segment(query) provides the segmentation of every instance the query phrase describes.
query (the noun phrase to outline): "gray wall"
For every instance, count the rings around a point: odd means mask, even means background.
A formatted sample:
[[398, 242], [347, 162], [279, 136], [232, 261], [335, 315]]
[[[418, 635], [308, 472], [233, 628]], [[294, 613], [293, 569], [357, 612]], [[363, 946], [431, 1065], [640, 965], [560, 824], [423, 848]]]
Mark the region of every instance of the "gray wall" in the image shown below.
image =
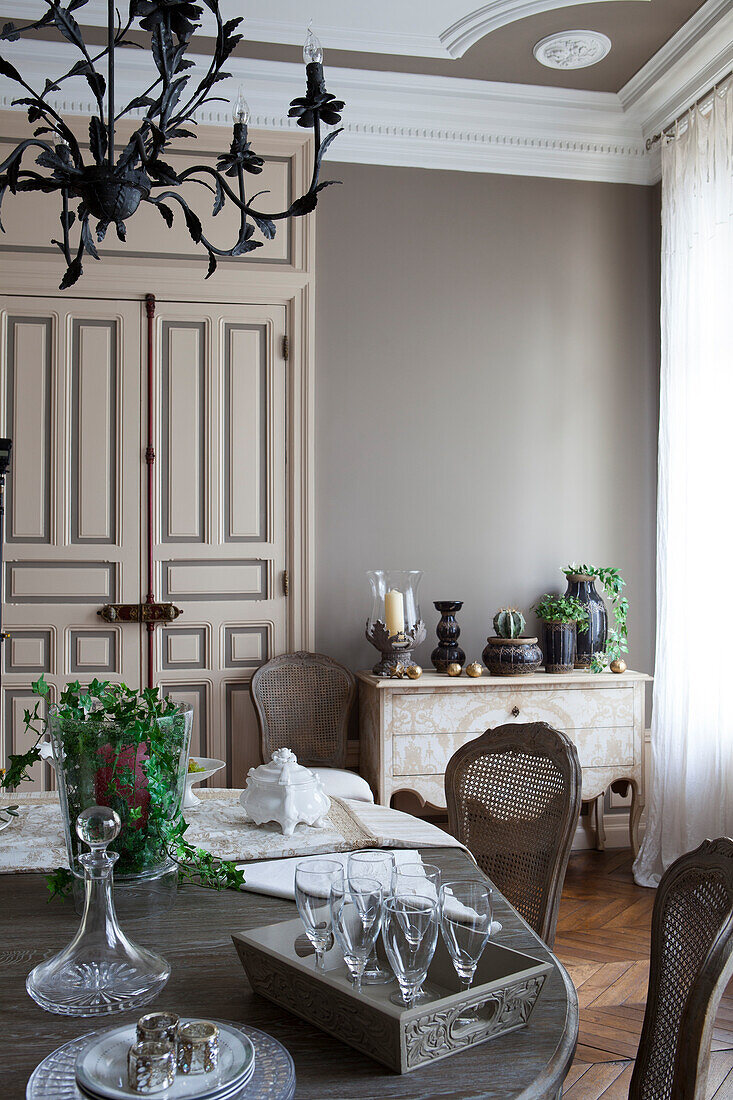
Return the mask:
[[331, 165], [329, 175], [344, 183], [325, 192], [317, 215], [316, 518], [316, 647], [357, 669], [371, 665], [376, 655], [362, 635], [370, 601], [364, 570], [381, 567], [424, 569], [420, 600], [429, 635], [417, 658], [427, 668], [438, 616], [431, 604], [434, 599], [463, 599], [461, 642], [470, 658], [480, 657], [495, 609], [509, 603], [527, 611], [540, 593], [565, 588], [559, 568], [572, 559], [619, 565], [629, 584], [630, 667], [652, 672], [654, 623], [654, 548], [658, 362], [658, 192], [645, 187], [370, 166]]

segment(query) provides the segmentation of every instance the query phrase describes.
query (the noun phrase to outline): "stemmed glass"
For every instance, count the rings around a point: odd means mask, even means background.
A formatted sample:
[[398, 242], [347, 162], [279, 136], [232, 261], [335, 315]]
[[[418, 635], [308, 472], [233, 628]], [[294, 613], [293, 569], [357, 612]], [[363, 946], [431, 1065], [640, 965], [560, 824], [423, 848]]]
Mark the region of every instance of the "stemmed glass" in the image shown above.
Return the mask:
[[[373, 849], [350, 852], [347, 863], [347, 877], [350, 883], [356, 879], [369, 878], [377, 880], [381, 886], [383, 898], [389, 896], [393, 891], [395, 871], [395, 857], [392, 852]], [[383, 984], [394, 980], [393, 974], [382, 966], [378, 958], [375, 945], [367, 962], [363, 977], [364, 984]]]
[[331, 887], [333, 883], [343, 881], [343, 864], [335, 860], [302, 861], [295, 867], [295, 900], [306, 934], [316, 952], [316, 969], [325, 969], [325, 953], [331, 947], [332, 927], [330, 900]]
[[[395, 892], [429, 897], [439, 903], [439, 893], [441, 881], [441, 869], [436, 865], [418, 859], [407, 862], [398, 863], [395, 872]], [[437, 995], [435, 990], [431, 989], [430, 984], [426, 982], [417, 993], [415, 997], [415, 1003], [420, 1003], [431, 1000]]]
[[361, 992], [363, 976], [380, 928], [382, 909], [382, 887], [377, 879], [362, 877], [332, 883], [330, 901], [332, 925], [335, 938], [341, 950], [357, 993]]
[[438, 931], [438, 901], [433, 898], [412, 893], [397, 892], [383, 902], [382, 934], [386, 952], [399, 984], [400, 992], [392, 994], [391, 1001], [404, 1007], [414, 1007], [435, 951]]
[[436, 865], [417, 860], [409, 862], [398, 863], [395, 868], [395, 888], [396, 892], [412, 893], [423, 896], [430, 897], [438, 902], [441, 883], [441, 869]]
[[[440, 891], [440, 921], [441, 933], [464, 992], [468, 990], [472, 984], [478, 962], [490, 937], [492, 921], [492, 890], [483, 883], [475, 880], [445, 882]], [[468, 1013], [457, 1022], [469, 1022], [473, 1018]]]

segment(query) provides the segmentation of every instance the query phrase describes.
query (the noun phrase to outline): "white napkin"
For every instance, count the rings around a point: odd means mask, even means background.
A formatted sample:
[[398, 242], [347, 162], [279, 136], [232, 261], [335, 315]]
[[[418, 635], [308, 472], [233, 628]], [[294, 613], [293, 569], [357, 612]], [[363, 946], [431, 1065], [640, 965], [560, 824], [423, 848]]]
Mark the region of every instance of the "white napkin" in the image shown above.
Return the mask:
[[[294, 881], [296, 865], [325, 859], [337, 861], [346, 869], [349, 853], [330, 853], [301, 857], [295, 857], [239, 864], [238, 868], [245, 872], [246, 881], [242, 889], [248, 891], [291, 900], [295, 899]], [[395, 858], [396, 865], [422, 862], [419, 852], [407, 849], [390, 850]], [[450, 899], [446, 910], [452, 918], [459, 921], [466, 916], [468, 909], [455, 899]], [[502, 930], [502, 926], [500, 922], [492, 921], [491, 936]], [[433, 884], [426, 880], [426, 887], [433, 892]], [[418, 893], [417, 885], [413, 892]]]
[[[296, 865], [320, 860], [339, 861], [345, 870], [350, 852], [344, 853], [331, 853], [238, 864], [237, 868], [244, 871], [246, 880], [243, 890], [294, 900], [295, 896], [294, 886]], [[397, 864], [421, 862], [419, 852], [404, 849], [392, 850]]]

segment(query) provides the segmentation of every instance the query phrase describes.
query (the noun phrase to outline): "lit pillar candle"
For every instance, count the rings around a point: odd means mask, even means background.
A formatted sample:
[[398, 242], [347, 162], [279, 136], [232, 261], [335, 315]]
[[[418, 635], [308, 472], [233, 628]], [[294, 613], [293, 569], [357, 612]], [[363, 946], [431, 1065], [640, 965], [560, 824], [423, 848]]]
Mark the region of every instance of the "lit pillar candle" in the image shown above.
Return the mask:
[[385, 626], [390, 637], [403, 633], [404, 629], [404, 601], [403, 594], [398, 590], [388, 590], [385, 596]]

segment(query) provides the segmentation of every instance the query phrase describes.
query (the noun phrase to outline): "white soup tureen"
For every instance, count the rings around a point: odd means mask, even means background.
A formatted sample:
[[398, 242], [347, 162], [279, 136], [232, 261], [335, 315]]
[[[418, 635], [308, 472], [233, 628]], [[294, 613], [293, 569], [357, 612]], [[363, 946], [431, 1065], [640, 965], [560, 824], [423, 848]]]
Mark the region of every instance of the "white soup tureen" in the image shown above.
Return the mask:
[[292, 835], [297, 825], [301, 823], [311, 826], [324, 827], [326, 816], [330, 808], [330, 800], [323, 790], [320, 779], [306, 767], [298, 764], [296, 755], [289, 748], [282, 748], [275, 751], [270, 762], [249, 770], [246, 786], [240, 796], [240, 801], [250, 818], [258, 825], [268, 822], [279, 823], [284, 835]]

